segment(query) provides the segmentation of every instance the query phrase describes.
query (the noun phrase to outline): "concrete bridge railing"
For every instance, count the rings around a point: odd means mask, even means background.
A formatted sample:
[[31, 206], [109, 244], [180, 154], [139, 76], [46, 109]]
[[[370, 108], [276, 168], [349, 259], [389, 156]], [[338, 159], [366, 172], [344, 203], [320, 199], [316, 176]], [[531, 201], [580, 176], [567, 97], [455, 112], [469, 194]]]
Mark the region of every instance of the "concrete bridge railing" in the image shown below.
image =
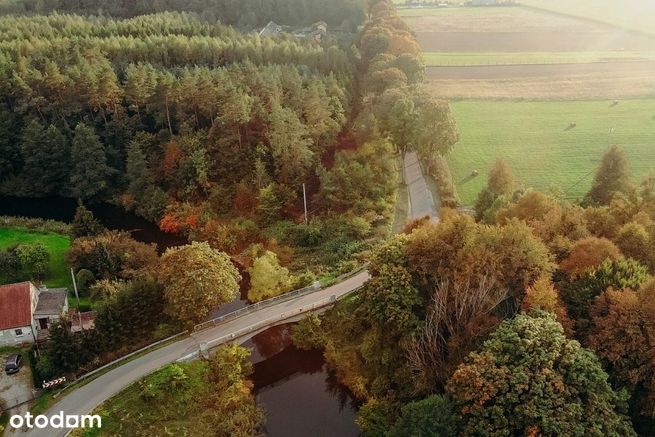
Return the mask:
[[[332, 296], [301, 308], [285, 312], [273, 317], [258, 322], [254, 324], [236, 331], [200, 344], [198, 350], [190, 353], [178, 359], [176, 362], [183, 362], [195, 359], [206, 352], [220, 345], [234, 341], [238, 341], [244, 337], [286, 322], [294, 320], [298, 316], [316, 311], [334, 305], [338, 299], [335, 294]], [[359, 290], [362, 286], [353, 289], [341, 295], [339, 298], [343, 298]]]
[[[302, 296], [308, 295], [323, 289], [327, 287], [321, 286], [318, 282], [309, 286], [293, 291], [285, 293], [281, 295], [252, 304], [240, 309], [213, 319], [201, 323], [194, 326], [193, 332], [196, 332], [211, 328], [226, 322], [257, 311], [261, 309], [275, 305], [279, 303], [295, 299]], [[365, 270], [368, 265], [363, 265], [357, 269], [340, 276], [331, 281], [334, 285]]]

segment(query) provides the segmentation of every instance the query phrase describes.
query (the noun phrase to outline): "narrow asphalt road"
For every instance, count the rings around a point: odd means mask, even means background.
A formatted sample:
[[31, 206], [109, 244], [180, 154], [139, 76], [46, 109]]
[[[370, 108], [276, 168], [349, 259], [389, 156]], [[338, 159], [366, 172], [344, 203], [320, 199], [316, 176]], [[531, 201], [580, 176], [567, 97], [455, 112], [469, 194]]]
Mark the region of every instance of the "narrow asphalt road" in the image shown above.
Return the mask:
[[437, 219], [438, 215], [432, 193], [429, 189], [424, 176], [416, 152], [407, 152], [405, 156], [403, 165], [404, 169], [404, 175], [409, 195], [409, 203], [410, 203], [408, 220], [419, 219], [427, 216], [433, 219]]
[[[129, 385], [170, 363], [193, 358], [198, 352], [202, 343], [212, 347], [222, 344], [284, 321], [296, 318], [300, 315], [325, 306], [361, 287], [369, 278], [368, 271], [363, 271], [339, 283], [316, 292], [270, 306], [206, 330], [195, 333], [176, 342], [153, 351], [113, 369], [69, 393], [45, 413], [48, 417], [62, 412], [66, 415], [86, 415], [91, 413], [94, 409]], [[408, 220], [428, 216], [436, 220], [437, 214], [434, 200], [422, 172], [416, 153], [406, 153], [403, 167], [410, 203]], [[31, 437], [64, 437], [69, 430], [48, 428], [28, 430], [6, 430], [12, 435], [23, 435]]]
[[[58, 414], [63, 410], [64, 415], [88, 415], [99, 405], [132, 383], [168, 364], [178, 361], [197, 352], [201, 343], [207, 343], [211, 346], [227, 342], [247, 332], [258, 330], [284, 320], [290, 319], [319, 307], [324, 306], [360, 287], [368, 280], [369, 275], [366, 270], [337, 284], [293, 300], [267, 307], [207, 330], [199, 332], [174, 343], [153, 351], [126, 363], [106, 373], [71, 392], [46, 412], [47, 417]], [[12, 435], [26, 435], [32, 437], [58, 437], [67, 435], [67, 430], [47, 428], [41, 429], [36, 429], [17, 431]]]

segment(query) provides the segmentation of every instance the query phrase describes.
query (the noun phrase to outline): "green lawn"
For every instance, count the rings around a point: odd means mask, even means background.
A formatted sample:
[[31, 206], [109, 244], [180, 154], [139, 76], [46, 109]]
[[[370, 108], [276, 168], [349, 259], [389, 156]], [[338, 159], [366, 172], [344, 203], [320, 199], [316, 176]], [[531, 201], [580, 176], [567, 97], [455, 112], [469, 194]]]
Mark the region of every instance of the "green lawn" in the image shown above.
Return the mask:
[[49, 272], [44, 281], [48, 287], [67, 287], [71, 290], [72, 286], [69, 269], [65, 259], [67, 253], [70, 248], [71, 241], [69, 237], [60, 234], [35, 232], [18, 228], [0, 228], [0, 250], [20, 243], [33, 244], [40, 243], [45, 246], [50, 255]]
[[[634, 181], [638, 181], [655, 169], [655, 99], [621, 101], [616, 106], [610, 101], [525, 102], [464, 101], [451, 103], [462, 138], [449, 158], [449, 162], [461, 201], [465, 205], [472, 205], [480, 191], [486, 183], [487, 170], [497, 157], [503, 157], [509, 162], [517, 178], [524, 186], [546, 191], [552, 189], [568, 199], [580, 198], [590, 187], [595, 169], [598, 165], [602, 155], [610, 143], [621, 144], [629, 160]], [[475, 170], [479, 170], [480, 175], [467, 181], [467, 177]], [[578, 125], [572, 129], [566, 129], [572, 121]], [[616, 130], [610, 136], [609, 131], [612, 127]]]
[[423, 55], [427, 66], [473, 66], [496, 65], [551, 64], [607, 62], [618, 61], [650, 61], [655, 60], [655, 52], [629, 51], [607, 51], [603, 52], [535, 52], [507, 53], [503, 52], [497, 53], [448, 53], [426, 52]]

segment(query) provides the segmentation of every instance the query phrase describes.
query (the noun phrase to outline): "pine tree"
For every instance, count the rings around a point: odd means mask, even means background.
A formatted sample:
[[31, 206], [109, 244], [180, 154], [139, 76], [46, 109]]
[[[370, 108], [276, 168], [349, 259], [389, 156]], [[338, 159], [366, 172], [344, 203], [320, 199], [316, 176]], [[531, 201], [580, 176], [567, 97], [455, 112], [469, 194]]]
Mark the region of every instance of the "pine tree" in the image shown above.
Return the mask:
[[95, 133], [92, 128], [82, 123], [77, 125], [74, 134], [74, 138], [71, 152], [72, 168], [70, 179], [71, 191], [74, 196], [81, 199], [87, 199], [97, 195], [106, 189], [109, 184], [109, 178], [114, 172], [107, 164], [107, 160], [104, 149], [98, 137]]
[[76, 209], [73, 221], [71, 225], [74, 239], [75, 238], [98, 235], [106, 230], [102, 224], [95, 218], [92, 212], [85, 207], [81, 200], [78, 200], [78, 205]]

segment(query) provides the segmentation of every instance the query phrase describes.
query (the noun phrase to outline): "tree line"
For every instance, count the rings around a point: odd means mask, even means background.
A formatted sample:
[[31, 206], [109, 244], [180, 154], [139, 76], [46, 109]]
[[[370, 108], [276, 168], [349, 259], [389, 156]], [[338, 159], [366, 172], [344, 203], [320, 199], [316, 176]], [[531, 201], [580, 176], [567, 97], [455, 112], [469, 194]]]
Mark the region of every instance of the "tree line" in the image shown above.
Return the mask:
[[332, 26], [338, 26], [350, 31], [364, 20], [366, 2], [362, 0], [332, 0], [328, 2], [317, 0], [211, 0], [207, 1], [157, 0], [142, 0], [138, 2], [119, 0], [101, 1], [97, 0], [75, 1], [49, 0], [22, 0], [0, 2], [0, 14], [47, 14], [57, 11], [84, 15], [109, 16], [127, 18], [169, 11], [180, 11], [196, 13], [206, 21], [215, 22], [219, 21], [226, 24], [248, 29], [258, 26], [264, 26], [271, 20], [280, 24], [301, 26], [320, 21], [326, 22]]

